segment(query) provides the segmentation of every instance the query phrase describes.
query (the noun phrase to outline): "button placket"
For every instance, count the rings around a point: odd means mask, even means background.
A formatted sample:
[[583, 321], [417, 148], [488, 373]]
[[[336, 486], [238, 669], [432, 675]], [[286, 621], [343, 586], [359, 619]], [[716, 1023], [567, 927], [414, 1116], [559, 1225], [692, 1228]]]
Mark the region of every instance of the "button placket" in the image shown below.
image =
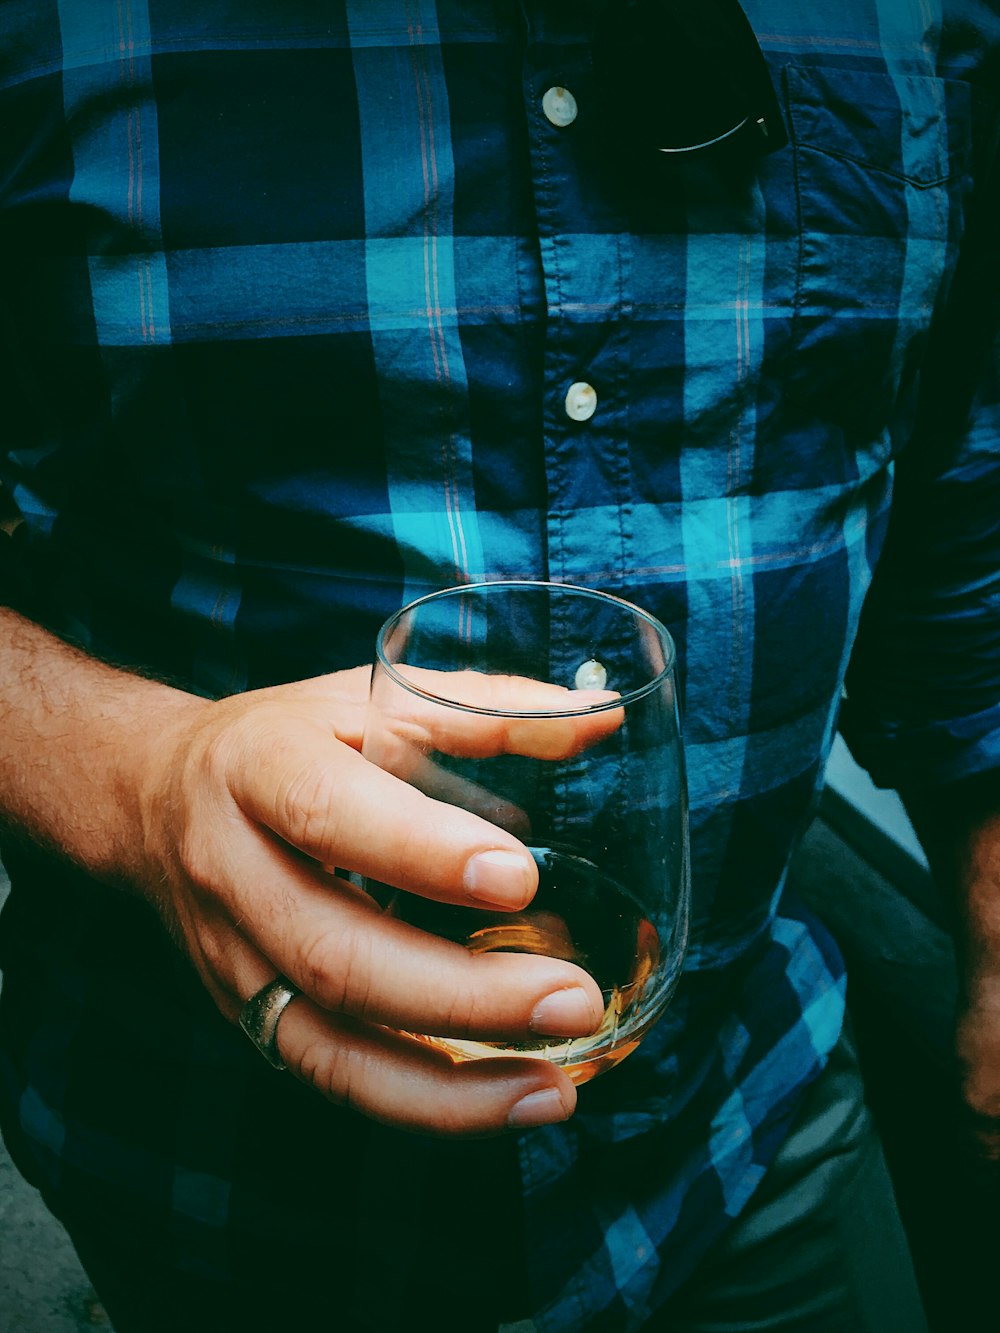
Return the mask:
[[[524, 92], [527, 105], [539, 250], [548, 315], [545, 333], [544, 371], [545, 395], [544, 425], [549, 577], [568, 582], [599, 582], [601, 586], [623, 584], [630, 566], [626, 513], [631, 503], [622, 354], [628, 343], [622, 327], [621, 212], [611, 192], [597, 138], [601, 126], [583, 118], [592, 79], [589, 46], [572, 11], [545, 6], [536, 19], [537, 41], [530, 41], [526, 52]], [[565, 662], [570, 681], [581, 664]]]

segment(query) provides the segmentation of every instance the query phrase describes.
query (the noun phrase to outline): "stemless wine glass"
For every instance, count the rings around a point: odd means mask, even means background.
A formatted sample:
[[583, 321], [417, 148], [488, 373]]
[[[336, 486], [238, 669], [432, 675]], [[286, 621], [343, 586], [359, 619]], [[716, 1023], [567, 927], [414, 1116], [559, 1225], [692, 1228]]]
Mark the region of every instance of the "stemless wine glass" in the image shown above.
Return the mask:
[[617, 1064], [630, 1053], [666, 1006], [680, 975], [688, 928], [689, 876], [686, 785], [675, 682], [675, 651], [668, 631], [647, 612], [616, 597], [566, 584], [496, 582], [452, 588], [417, 600], [390, 618], [379, 632], [363, 746], [363, 755], [437, 799], [465, 807], [523, 841], [538, 867], [539, 887], [528, 908], [514, 912], [456, 907], [367, 881], [387, 912], [476, 952], [505, 951], [544, 954], [575, 962], [592, 974], [603, 992], [606, 1012], [594, 1034], [572, 1039], [531, 1039], [515, 1045], [414, 1033], [457, 1059], [518, 1055], [546, 1058], [560, 1065], [578, 1084]]

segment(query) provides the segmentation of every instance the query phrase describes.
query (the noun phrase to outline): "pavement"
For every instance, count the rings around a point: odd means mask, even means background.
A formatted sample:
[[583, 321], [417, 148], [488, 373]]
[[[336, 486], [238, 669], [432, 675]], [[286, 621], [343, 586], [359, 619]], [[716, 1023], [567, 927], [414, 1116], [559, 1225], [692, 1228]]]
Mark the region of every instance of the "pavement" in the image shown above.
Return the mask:
[[[62, 1226], [49, 1214], [38, 1193], [23, 1180], [0, 1143], [0, 1333], [111, 1333], [111, 1325], [80, 1264], [72, 1245]], [[0, 866], [0, 906], [9, 887]]]

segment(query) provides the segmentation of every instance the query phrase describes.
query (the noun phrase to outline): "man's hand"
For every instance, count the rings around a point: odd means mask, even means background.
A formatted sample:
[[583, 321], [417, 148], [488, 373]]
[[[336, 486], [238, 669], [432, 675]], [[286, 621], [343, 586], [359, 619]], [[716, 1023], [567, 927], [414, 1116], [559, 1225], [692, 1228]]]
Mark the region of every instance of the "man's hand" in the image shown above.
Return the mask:
[[969, 1129], [979, 1154], [986, 1161], [1000, 1164], [1000, 973], [968, 986], [968, 1000], [958, 1021], [956, 1047], [962, 1078], [962, 1093]]
[[[358, 752], [368, 673], [358, 670], [206, 704], [156, 741], [145, 767], [141, 796], [149, 881], [162, 880], [161, 905], [221, 1011], [234, 1021], [245, 999], [281, 973], [301, 988], [307, 998], [288, 1007], [279, 1027], [280, 1052], [290, 1068], [327, 1095], [389, 1122], [445, 1132], [489, 1132], [521, 1118], [561, 1119], [574, 1108], [572, 1087], [562, 1071], [518, 1061], [458, 1066], [393, 1029], [493, 1040], [586, 1034], [598, 1025], [604, 1008], [597, 984], [582, 969], [554, 959], [506, 954], [477, 956], [384, 914], [367, 895], [324, 867], [339, 867], [442, 902], [516, 909], [526, 906], [538, 884], [535, 863], [513, 836], [456, 806], [441, 804], [365, 760]], [[500, 739], [487, 736], [484, 746], [500, 747]]]
[[954, 908], [956, 950], [960, 976], [961, 998], [956, 1031], [956, 1048], [962, 1104], [971, 1147], [981, 1161], [1000, 1162], [1000, 820], [996, 779], [990, 774], [950, 790], [907, 800], [907, 807], [937, 877]]
[[974, 819], [956, 859], [956, 875], [961, 893], [963, 929], [959, 945], [963, 1000], [957, 1028], [957, 1054], [961, 1071], [963, 1100], [968, 1113], [968, 1124], [981, 1157], [992, 1162], [1000, 1162], [1000, 816], [990, 815]]
[[[20, 673], [7, 673], [8, 758], [24, 762], [4, 813], [105, 878], [127, 882], [154, 901], [224, 1015], [234, 1021], [245, 1000], [281, 973], [305, 992], [284, 1011], [277, 1037], [287, 1067], [331, 1098], [388, 1123], [446, 1135], [479, 1134], [566, 1118], [575, 1107], [575, 1091], [565, 1072], [538, 1059], [492, 1059], [459, 1065], [398, 1029], [491, 1040], [583, 1035], [597, 1028], [603, 1001], [594, 979], [570, 962], [508, 953], [476, 956], [387, 915], [363, 892], [328, 868], [337, 867], [442, 901], [515, 910], [528, 903], [538, 883], [534, 861], [512, 834], [456, 806], [435, 801], [359, 754], [368, 672], [361, 670], [210, 702], [105, 668], [21, 621], [9, 644], [23, 659]], [[530, 737], [491, 736], [485, 747], [530, 746]], [[80, 807], [91, 812], [82, 828], [69, 813]], [[587, 741], [573, 733], [566, 738], [567, 754]]]

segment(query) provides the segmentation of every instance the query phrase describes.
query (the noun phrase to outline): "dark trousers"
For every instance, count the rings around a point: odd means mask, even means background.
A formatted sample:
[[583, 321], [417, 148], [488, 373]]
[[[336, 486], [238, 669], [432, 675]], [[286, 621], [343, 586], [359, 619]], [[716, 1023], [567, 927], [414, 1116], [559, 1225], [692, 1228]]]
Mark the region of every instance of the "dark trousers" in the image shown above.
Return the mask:
[[[864, 1101], [860, 1076], [851, 1041], [845, 1036], [805, 1101], [783, 1147], [748, 1207], [665, 1309], [646, 1325], [647, 1333], [925, 1333], [926, 1324], [882, 1152]], [[234, 1310], [232, 1293], [214, 1292], [212, 1284], [155, 1271], [139, 1252], [126, 1256], [102, 1243], [100, 1235], [76, 1233], [73, 1240], [120, 1333], [140, 1333], [164, 1327], [163, 1314], [191, 1331], [243, 1327], [288, 1326], [288, 1308], [265, 1312], [263, 1290], [246, 1292], [248, 1307], [241, 1318]], [[336, 1290], [330, 1291], [322, 1325], [331, 1328], [358, 1326], [339, 1322]], [[416, 1310], [403, 1327], [435, 1326], [433, 1309]], [[504, 1333], [532, 1333], [531, 1321], [500, 1325]]]
[[927, 1327], [882, 1151], [863, 1097], [862, 1082], [851, 1041], [845, 1033], [820, 1079], [812, 1088], [785, 1143], [747, 1209], [662, 1314], [648, 1325], [649, 1333], [840, 1333], [924, 1333]]
[[[792, 1130], [749, 1206], [668, 1305], [644, 1326], [643, 1333], [926, 1333], [927, 1326], [882, 1151], [863, 1097], [863, 1087], [852, 1042], [846, 1033], [800, 1110]], [[533, 1333], [532, 1321], [501, 1325], [501, 1333]]]

